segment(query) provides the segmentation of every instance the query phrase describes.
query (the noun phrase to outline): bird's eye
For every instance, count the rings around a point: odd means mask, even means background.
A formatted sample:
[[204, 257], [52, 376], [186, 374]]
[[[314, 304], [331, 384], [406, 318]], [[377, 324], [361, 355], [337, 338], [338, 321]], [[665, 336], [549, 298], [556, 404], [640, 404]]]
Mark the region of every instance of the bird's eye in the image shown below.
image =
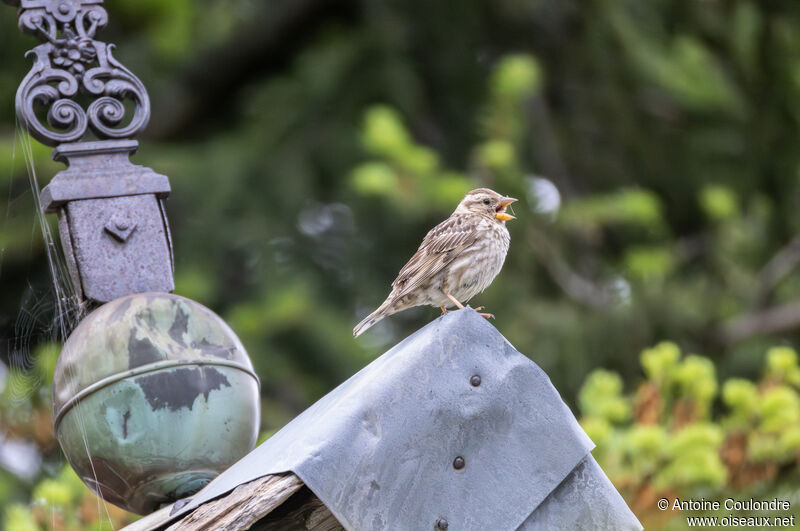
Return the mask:
[[483, 204], [488, 205], [492, 204], [490, 203], [492, 202], [488, 199], [484, 199], [483, 202]]

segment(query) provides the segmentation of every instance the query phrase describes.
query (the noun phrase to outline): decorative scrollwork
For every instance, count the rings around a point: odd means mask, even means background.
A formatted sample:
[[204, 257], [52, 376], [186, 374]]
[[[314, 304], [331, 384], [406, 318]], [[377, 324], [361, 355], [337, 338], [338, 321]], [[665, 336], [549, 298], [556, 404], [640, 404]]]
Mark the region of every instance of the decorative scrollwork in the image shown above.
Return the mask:
[[[107, 24], [108, 16], [100, 0], [20, 0], [19, 26], [22, 31], [35, 35], [45, 42], [27, 53], [35, 56], [33, 67], [19, 87], [16, 98], [16, 110], [19, 119], [36, 139], [45, 144], [53, 146], [61, 143], [81, 140], [89, 128], [100, 138], [130, 138], [143, 129], [149, 120], [150, 106], [146, 89], [138, 78], [112, 56], [113, 45], [94, 40], [96, 31]], [[96, 98], [85, 109], [74, 99], [79, 93]], [[133, 112], [126, 113], [125, 99], [132, 102]], [[44, 120], [42, 109], [48, 109]], [[125, 125], [126, 114], [132, 114]]]

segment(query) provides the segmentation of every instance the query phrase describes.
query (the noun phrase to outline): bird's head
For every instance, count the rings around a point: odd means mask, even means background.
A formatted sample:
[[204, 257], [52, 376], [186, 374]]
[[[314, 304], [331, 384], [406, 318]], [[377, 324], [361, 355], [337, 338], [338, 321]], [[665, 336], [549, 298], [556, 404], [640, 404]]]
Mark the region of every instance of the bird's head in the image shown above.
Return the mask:
[[506, 221], [515, 219], [515, 217], [506, 212], [506, 208], [518, 199], [504, 196], [486, 188], [480, 188], [468, 192], [459, 204], [455, 213], [469, 213], [489, 217], [501, 223]]

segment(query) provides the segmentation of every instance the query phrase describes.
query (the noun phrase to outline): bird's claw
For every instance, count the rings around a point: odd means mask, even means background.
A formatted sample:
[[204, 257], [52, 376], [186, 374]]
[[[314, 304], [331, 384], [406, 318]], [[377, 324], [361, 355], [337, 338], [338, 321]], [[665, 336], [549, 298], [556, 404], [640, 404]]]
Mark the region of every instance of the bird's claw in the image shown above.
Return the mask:
[[478, 314], [487, 319], [495, 319], [494, 315], [490, 313], [483, 313], [480, 311], [484, 309], [483, 305], [478, 307], [474, 310], [479, 313]]

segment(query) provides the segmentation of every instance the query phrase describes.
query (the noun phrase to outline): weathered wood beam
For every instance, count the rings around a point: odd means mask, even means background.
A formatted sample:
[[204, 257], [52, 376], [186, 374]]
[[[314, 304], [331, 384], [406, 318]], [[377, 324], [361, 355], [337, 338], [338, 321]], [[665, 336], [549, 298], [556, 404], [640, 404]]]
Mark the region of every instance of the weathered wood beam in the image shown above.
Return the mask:
[[252, 529], [256, 531], [284, 531], [288, 530], [309, 531], [344, 531], [343, 527], [331, 512], [311, 490], [304, 486], [288, 500], [265, 518], [259, 521]]
[[203, 531], [223, 529], [227, 531], [235, 531], [251, 529], [261, 531], [284, 530], [288, 529], [312, 531], [336, 531], [344, 529], [328, 509], [303, 483], [296, 475], [290, 473], [283, 475], [269, 475], [239, 486], [228, 495], [205, 504], [169, 527], [167, 531]]
[[304, 485], [294, 473], [285, 475], [269, 475], [239, 486], [228, 495], [200, 506], [186, 517], [178, 521], [168, 528], [168, 531], [196, 531], [216, 529], [235, 530], [248, 529], [259, 520], [271, 512], [289, 498]]

